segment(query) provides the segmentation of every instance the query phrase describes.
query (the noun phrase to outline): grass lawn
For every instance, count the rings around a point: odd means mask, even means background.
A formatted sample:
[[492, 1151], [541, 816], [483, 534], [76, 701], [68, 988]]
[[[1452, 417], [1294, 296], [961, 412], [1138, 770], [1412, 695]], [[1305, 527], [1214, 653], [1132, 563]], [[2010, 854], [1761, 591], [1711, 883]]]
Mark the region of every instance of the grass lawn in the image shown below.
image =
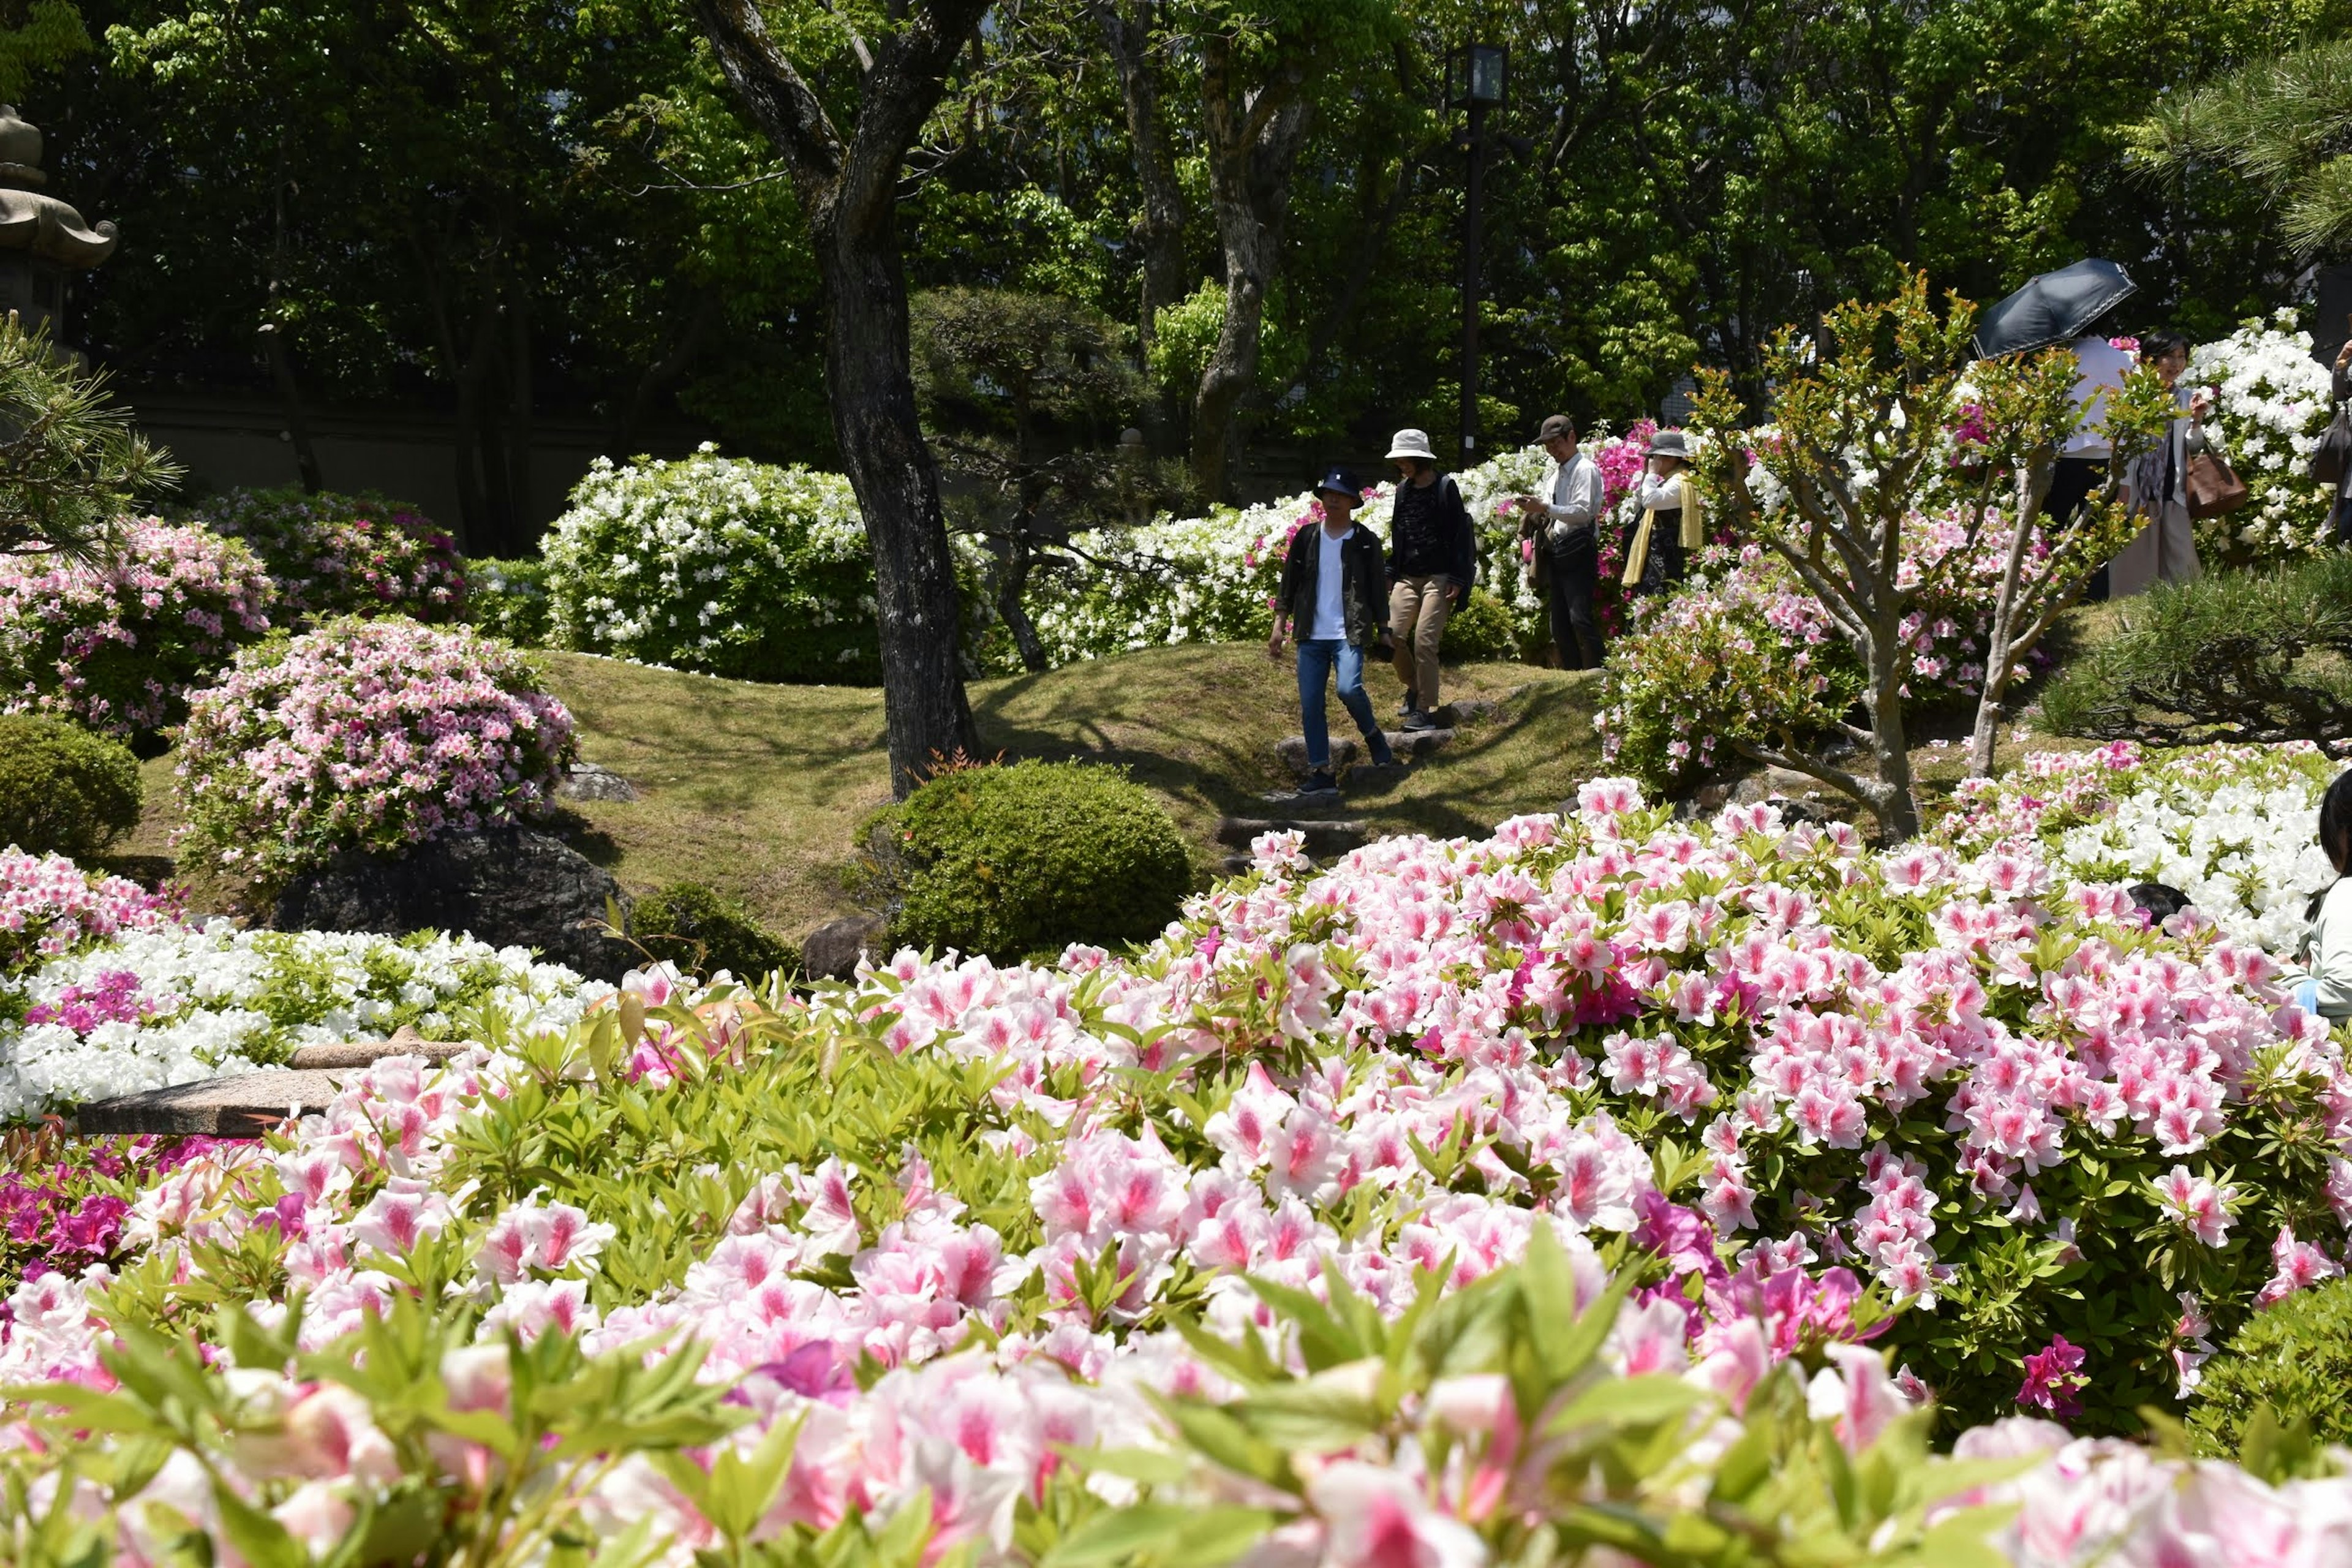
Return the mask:
[[[880, 692], [870, 688], [760, 686], [552, 651], [541, 655], [551, 683], [578, 720], [581, 756], [620, 773], [640, 791], [636, 801], [579, 803], [574, 839], [635, 892], [685, 878], [739, 896], [782, 934], [793, 938], [850, 907], [839, 886], [860, 819], [887, 800]], [[982, 744], [989, 752], [1121, 763], [1163, 798], [1207, 868], [1217, 817], [1267, 814], [1262, 793], [1287, 783], [1270, 752], [1276, 741], [1298, 731], [1295, 676], [1255, 645], [1162, 648], [972, 686]], [[1507, 664], [1452, 669], [1447, 696], [1511, 697], [1498, 715], [1460, 732], [1454, 744], [1385, 793], [1350, 800], [1345, 811], [1381, 831], [1475, 835], [1514, 814], [1553, 808], [1600, 765], [1591, 711], [1597, 678]], [[148, 810], [138, 834], [113, 860], [142, 875], [162, 871], [174, 819], [169, 756], [145, 764]], [[1391, 723], [1402, 689], [1384, 667], [1367, 673], [1378, 711]], [[223, 908], [232, 890], [197, 885], [198, 906]], [[1353, 732], [1334, 701], [1334, 734]]]

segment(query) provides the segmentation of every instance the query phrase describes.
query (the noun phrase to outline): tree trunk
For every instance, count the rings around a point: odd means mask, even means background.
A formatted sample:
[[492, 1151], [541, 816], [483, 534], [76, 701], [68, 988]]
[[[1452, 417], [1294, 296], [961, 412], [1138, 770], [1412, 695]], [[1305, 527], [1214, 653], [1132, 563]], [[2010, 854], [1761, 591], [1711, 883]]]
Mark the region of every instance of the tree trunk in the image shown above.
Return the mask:
[[1138, 344], [1148, 357], [1155, 335], [1157, 312], [1181, 300], [1188, 291], [1183, 250], [1185, 205], [1161, 111], [1158, 79], [1150, 60], [1150, 35], [1160, 23], [1156, 0], [1131, 0], [1124, 8], [1113, 0], [1096, 0], [1095, 12], [1119, 77], [1142, 206], [1137, 231], [1142, 254]]
[[1864, 700], [1872, 721], [1873, 751], [1879, 782], [1868, 800], [1889, 841], [1900, 843], [1917, 836], [1920, 822], [1913, 785], [1904, 709], [1902, 652], [1898, 616], [1885, 616], [1873, 631], [1868, 655], [1871, 687]]
[[541, 520], [536, 509], [532, 479], [535, 429], [533, 357], [530, 296], [527, 286], [518, 278], [509, 286], [508, 366], [511, 419], [506, 433], [509, 535], [515, 555], [527, 554], [537, 542]]
[[865, 56], [854, 137], [844, 140], [818, 97], [772, 39], [757, 0], [694, 0], [723, 73], [743, 108], [787, 161], [809, 223], [825, 310], [827, 391], [835, 428], [874, 554], [887, 732], [893, 791], [902, 798], [928, 776], [938, 761], [979, 751], [961, 665], [959, 603], [935, 461], [921, 434], [910, 370], [908, 302], [896, 219], [899, 176], [908, 153], [943, 92], [947, 73], [966, 40], [974, 37], [988, 0], [930, 0], [905, 8], [892, 32]]
[[259, 329], [287, 423], [287, 430], [295, 452], [300, 482], [306, 494], [316, 495], [324, 489], [322, 474], [281, 324], [269, 321]]
[[1233, 45], [1222, 37], [1204, 41], [1202, 102], [1212, 203], [1224, 262], [1226, 299], [1220, 333], [1195, 395], [1192, 436], [1192, 464], [1195, 485], [1207, 501], [1228, 500], [1242, 437], [1240, 413], [1256, 378], [1266, 293], [1277, 263], [1291, 177], [1306, 132], [1305, 62], [1295, 58], [1278, 63], [1270, 79], [1252, 90], [1239, 79]]
[[1041, 674], [1050, 668], [1042, 643], [1025, 606], [1024, 595], [1034, 565], [1034, 554], [1026, 533], [1017, 531], [1006, 542], [1003, 569], [998, 590], [996, 605], [1000, 617], [1012, 633], [1025, 670]]

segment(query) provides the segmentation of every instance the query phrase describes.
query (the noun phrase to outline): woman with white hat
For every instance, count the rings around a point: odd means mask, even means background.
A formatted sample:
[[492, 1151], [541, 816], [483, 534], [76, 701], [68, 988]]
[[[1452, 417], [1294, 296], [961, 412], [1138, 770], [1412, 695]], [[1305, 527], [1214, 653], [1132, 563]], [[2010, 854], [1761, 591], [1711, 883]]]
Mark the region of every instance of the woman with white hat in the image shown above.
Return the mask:
[[1640, 489], [1641, 517], [1628, 528], [1624, 540], [1625, 568], [1622, 581], [1628, 593], [1643, 595], [1661, 595], [1685, 575], [1688, 554], [1705, 544], [1704, 524], [1699, 497], [1685, 480], [1690, 455], [1683, 431], [1657, 431], [1647, 448], [1648, 466]]
[[1388, 457], [1399, 468], [1391, 527], [1390, 572], [1390, 618], [1397, 674], [1406, 688], [1402, 729], [1411, 732], [1437, 727], [1432, 712], [1442, 704], [1440, 650], [1444, 627], [1455, 605], [1465, 600], [1475, 574], [1476, 545], [1468, 509], [1453, 477], [1442, 473], [1424, 431], [1406, 428], [1395, 434]]

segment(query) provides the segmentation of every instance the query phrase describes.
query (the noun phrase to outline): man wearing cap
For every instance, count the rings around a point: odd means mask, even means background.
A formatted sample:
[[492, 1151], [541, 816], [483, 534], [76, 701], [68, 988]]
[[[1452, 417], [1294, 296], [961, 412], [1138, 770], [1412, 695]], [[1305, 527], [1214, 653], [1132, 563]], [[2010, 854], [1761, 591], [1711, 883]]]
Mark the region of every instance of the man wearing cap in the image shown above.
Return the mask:
[[1361, 681], [1365, 654], [1378, 646], [1387, 624], [1387, 575], [1380, 540], [1352, 521], [1361, 495], [1350, 473], [1335, 467], [1316, 488], [1321, 520], [1298, 530], [1290, 540], [1282, 572], [1269, 647], [1269, 656], [1280, 663], [1286, 628], [1296, 632], [1302, 729], [1310, 773], [1307, 791], [1335, 791], [1327, 724], [1326, 684], [1336, 669], [1339, 698], [1362, 733], [1372, 763], [1385, 766], [1394, 760]]
[[1389, 619], [1394, 633], [1396, 671], [1407, 689], [1402, 727], [1409, 731], [1435, 729], [1434, 711], [1442, 703], [1440, 651], [1444, 627], [1454, 607], [1466, 598], [1476, 571], [1476, 542], [1468, 510], [1453, 478], [1441, 472], [1424, 431], [1406, 428], [1396, 433], [1388, 457], [1400, 469], [1391, 518]]
[[1598, 521], [1606, 490], [1599, 466], [1580, 451], [1571, 419], [1557, 413], [1543, 420], [1538, 440], [1556, 465], [1548, 500], [1533, 495], [1518, 497], [1524, 530], [1530, 531], [1542, 556], [1551, 630], [1562, 669], [1599, 668], [1604, 661], [1605, 644], [1594, 607], [1599, 560]]

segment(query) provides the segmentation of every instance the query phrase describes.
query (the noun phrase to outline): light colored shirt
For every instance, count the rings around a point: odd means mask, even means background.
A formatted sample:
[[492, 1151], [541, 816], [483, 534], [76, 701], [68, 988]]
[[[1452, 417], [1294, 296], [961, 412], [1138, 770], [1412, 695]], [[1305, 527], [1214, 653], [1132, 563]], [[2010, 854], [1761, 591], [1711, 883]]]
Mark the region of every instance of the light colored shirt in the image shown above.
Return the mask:
[[1346, 540], [1355, 531], [1352, 525], [1347, 533], [1335, 538], [1319, 525], [1317, 530], [1319, 551], [1314, 609], [1308, 637], [1316, 640], [1344, 639], [1346, 634], [1343, 600], [1343, 572], [1342, 551]]
[[1556, 467], [1550, 499], [1545, 508], [1551, 521], [1548, 526], [1549, 537], [1555, 542], [1564, 542], [1575, 531], [1594, 522], [1601, 511], [1605, 490], [1603, 478], [1596, 463], [1580, 449]]
[[2069, 345], [2078, 363], [2078, 378], [2072, 395], [2076, 414], [2076, 430], [2061, 447], [2061, 457], [2104, 460], [2111, 456], [2111, 445], [2100, 426], [2105, 417], [2108, 395], [2120, 389], [2125, 375], [2134, 367], [2133, 356], [2100, 337], [2085, 335]]
[[2284, 979], [2291, 987], [2306, 979], [2315, 982], [2316, 1009], [2321, 1016], [2336, 1021], [2352, 1016], [2352, 877], [2336, 880], [2326, 892], [2318, 916], [2309, 929], [2294, 964], [2287, 968]]
[[1639, 493], [1640, 504], [1643, 510], [1678, 510], [1684, 503], [1683, 477], [1679, 472], [1662, 479], [1645, 472]]

